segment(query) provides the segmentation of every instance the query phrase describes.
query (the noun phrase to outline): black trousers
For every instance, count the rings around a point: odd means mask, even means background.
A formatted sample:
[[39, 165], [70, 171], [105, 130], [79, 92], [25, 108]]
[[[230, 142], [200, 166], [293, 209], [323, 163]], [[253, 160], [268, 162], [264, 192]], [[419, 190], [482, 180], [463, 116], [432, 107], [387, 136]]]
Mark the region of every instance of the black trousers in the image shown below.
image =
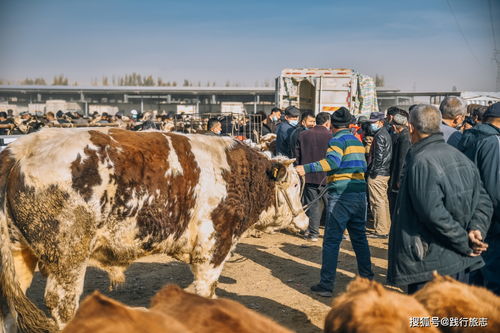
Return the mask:
[[[324, 211], [327, 206], [327, 197], [325, 193], [322, 198], [313, 203], [310, 208], [306, 213], [310, 220], [308, 230], [309, 235], [313, 237], [318, 237], [319, 233], [319, 229]], [[306, 182], [304, 189], [302, 200], [304, 205], [308, 204], [318, 197], [320, 193], [324, 188], [324, 185], [310, 184]]]
[[[469, 284], [470, 280], [470, 273], [468, 269], [465, 270], [460, 272], [456, 274], [450, 275], [449, 276], [460, 282], [464, 283]], [[421, 282], [408, 285], [408, 293], [409, 295], [413, 294], [424, 287], [424, 286], [428, 281], [423, 281], [425, 282]]]
[[389, 204], [391, 219], [394, 215], [396, 207], [395, 206], [398, 193], [398, 192], [391, 190], [389, 190], [388, 196], [389, 200]]

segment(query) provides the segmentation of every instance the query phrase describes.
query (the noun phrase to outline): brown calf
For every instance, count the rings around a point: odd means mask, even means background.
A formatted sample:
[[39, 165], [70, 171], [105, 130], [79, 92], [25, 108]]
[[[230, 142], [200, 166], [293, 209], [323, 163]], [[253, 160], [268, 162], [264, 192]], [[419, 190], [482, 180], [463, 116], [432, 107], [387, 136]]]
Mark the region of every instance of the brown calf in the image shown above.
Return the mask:
[[210, 299], [186, 292], [175, 285], [168, 285], [153, 297], [150, 309], [132, 308], [95, 292], [83, 301], [73, 320], [66, 327], [62, 333], [110, 333], [114, 332], [127, 333], [144, 332], [167, 333], [188, 332], [207, 333], [228, 333], [232, 332], [243, 333], [292, 333], [287, 329], [282, 327], [268, 318], [253, 311], [234, 301], [226, 299]]
[[[449, 277], [438, 275], [436, 272], [434, 279], [425, 285], [423, 289], [415, 293], [414, 297], [427, 308], [431, 316], [439, 318], [459, 318], [459, 325], [439, 326], [441, 332], [482, 332], [487, 333], [492, 332], [500, 332], [500, 298], [486, 289], [474, 286], [467, 285]], [[487, 318], [487, 326], [481, 327], [476, 326], [481, 318]]]
[[393, 333], [416, 332], [439, 332], [435, 327], [410, 327], [410, 318], [415, 317], [430, 317], [426, 309], [412, 297], [388, 290], [378, 283], [370, 280], [358, 277], [348, 285], [346, 292], [335, 298], [332, 303], [332, 309], [327, 316], [325, 320], [325, 333], [337, 332], [348, 333]]
[[125, 333], [145, 333], [149, 332], [166, 333], [186, 333], [191, 332], [188, 328], [175, 319], [163, 313], [142, 308], [132, 308], [105, 296], [96, 291], [92, 295], [88, 296], [80, 305], [79, 309], [73, 319], [64, 329], [62, 333], [112, 333], [116, 332]]
[[151, 310], [160, 312], [176, 318], [194, 332], [213, 332], [228, 333], [232, 332], [247, 333], [266, 333], [270, 332], [279, 333], [290, 333], [291, 331], [279, 325], [270, 319], [253, 311], [234, 301], [227, 299], [207, 299], [194, 294], [187, 293], [176, 285], [168, 285], [152, 298]]

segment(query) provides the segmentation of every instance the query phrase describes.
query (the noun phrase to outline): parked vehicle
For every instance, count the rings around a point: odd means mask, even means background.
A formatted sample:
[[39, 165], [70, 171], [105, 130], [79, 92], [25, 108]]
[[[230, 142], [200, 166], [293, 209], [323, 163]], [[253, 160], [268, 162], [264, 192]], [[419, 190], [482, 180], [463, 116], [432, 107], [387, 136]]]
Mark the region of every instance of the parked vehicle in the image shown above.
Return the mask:
[[276, 102], [281, 108], [285, 108], [291, 105], [295, 106], [302, 110], [311, 110], [317, 113], [324, 111], [328, 112], [332, 112], [343, 106], [349, 108], [354, 114], [367, 113], [378, 111], [375, 81], [370, 77], [350, 69], [329, 69], [301, 68], [299, 69], [284, 69], [276, 80]]

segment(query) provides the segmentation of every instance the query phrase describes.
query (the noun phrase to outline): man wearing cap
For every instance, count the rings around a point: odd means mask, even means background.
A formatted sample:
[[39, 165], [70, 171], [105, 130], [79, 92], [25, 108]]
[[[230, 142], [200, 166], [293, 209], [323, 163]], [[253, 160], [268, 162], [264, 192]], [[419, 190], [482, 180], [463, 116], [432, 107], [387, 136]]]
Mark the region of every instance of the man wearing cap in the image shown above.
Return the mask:
[[334, 136], [329, 142], [326, 157], [321, 160], [296, 167], [298, 174], [303, 175], [316, 172], [327, 172], [328, 203], [327, 212], [327, 218], [323, 242], [322, 257], [322, 264], [319, 284], [312, 286], [311, 290], [321, 296], [330, 297], [333, 293], [339, 251], [344, 231], [347, 228], [356, 257], [359, 275], [366, 278], [373, 279], [369, 249], [365, 231], [366, 223], [366, 183], [364, 175], [366, 168], [366, 163], [363, 144], [354, 136], [348, 128], [352, 118], [351, 113], [343, 107], [332, 114], [331, 121]]
[[373, 142], [370, 151], [368, 165], [368, 190], [370, 206], [374, 220], [374, 224], [375, 234], [368, 235], [372, 238], [387, 238], [390, 228], [390, 215], [388, 195], [388, 186], [390, 175], [390, 169], [392, 157], [392, 139], [384, 123], [385, 115], [380, 112], [373, 112], [370, 116], [371, 129], [375, 134]]
[[277, 128], [276, 151], [277, 154], [292, 158], [292, 151], [293, 147], [290, 146], [290, 137], [293, 132], [298, 124], [298, 119], [300, 115], [300, 110], [294, 106], [290, 106], [285, 109], [285, 120], [279, 124]]
[[397, 195], [399, 191], [404, 162], [407, 153], [411, 144], [408, 128], [408, 116], [402, 112], [398, 112], [392, 116], [391, 125], [394, 131], [393, 140], [393, 150], [390, 169], [391, 173], [389, 184], [389, 200], [391, 216], [393, 215]]
[[483, 123], [475, 127], [474, 141], [464, 153], [468, 157], [475, 163], [479, 170], [480, 176], [485, 188], [493, 202], [493, 215], [490, 228], [487, 233], [485, 241], [489, 246], [488, 250], [481, 255], [486, 263], [484, 267], [471, 276], [473, 283], [483, 285], [500, 296], [500, 102], [490, 106], [483, 116]]

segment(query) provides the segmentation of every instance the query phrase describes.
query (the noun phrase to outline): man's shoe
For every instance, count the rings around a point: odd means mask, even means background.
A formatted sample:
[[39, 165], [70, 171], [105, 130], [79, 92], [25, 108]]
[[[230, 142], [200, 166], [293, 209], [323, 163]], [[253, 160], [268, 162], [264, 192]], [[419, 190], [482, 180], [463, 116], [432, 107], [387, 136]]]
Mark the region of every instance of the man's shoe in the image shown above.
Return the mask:
[[307, 235], [309, 236], [303, 238], [306, 240], [312, 242], [316, 242], [318, 241], [318, 237], [316, 236]]
[[332, 291], [327, 289], [323, 287], [319, 284], [310, 287], [311, 291], [312, 291], [318, 295], [324, 297], [332, 297], [333, 294]]
[[380, 239], [388, 239], [388, 235], [386, 234], [382, 234], [372, 233], [374, 234], [369, 234], [368, 233], [367, 238]]

